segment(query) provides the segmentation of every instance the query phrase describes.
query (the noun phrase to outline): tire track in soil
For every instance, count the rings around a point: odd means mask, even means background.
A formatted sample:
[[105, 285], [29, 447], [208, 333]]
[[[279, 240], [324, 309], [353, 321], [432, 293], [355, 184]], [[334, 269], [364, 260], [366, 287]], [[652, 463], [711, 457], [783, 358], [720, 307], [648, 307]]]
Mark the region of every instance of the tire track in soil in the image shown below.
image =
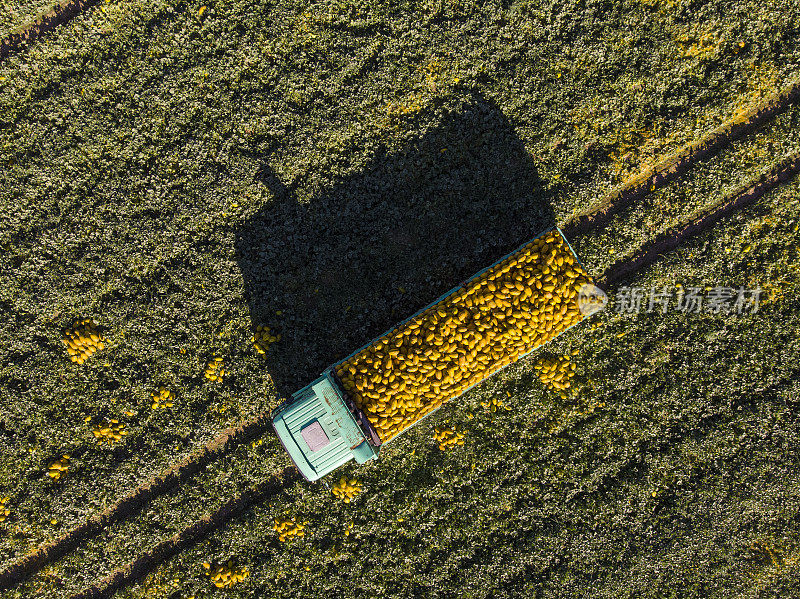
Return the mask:
[[129, 495], [51, 543], [40, 547], [34, 552], [13, 563], [0, 573], [0, 590], [7, 590], [33, 575], [45, 566], [63, 557], [76, 548], [82, 542], [98, 534], [106, 527], [136, 514], [153, 499], [165, 493], [174, 487], [185, 482], [203, 469], [210, 463], [240, 444], [261, 436], [267, 432], [268, 414], [263, 414], [235, 428], [228, 428], [198, 451], [191, 454], [146, 484], [138, 487]]
[[21, 50], [28, 45], [36, 41], [48, 32], [63, 24], [67, 23], [76, 16], [100, 3], [100, 0], [70, 0], [54, 7], [46, 13], [37, 17], [35, 21], [21, 30], [0, 41], [0, 61], [12, 54]]
[[693, 164], [709, 159], [730, 143], [749, 134], [800, 99], [800, 81], [796, 81], [786, 88], [776, 93], [757, 105], [737, 116], [675, 153], [661, 160], [657, 164], [630, 178], [619, 187], [610, 192], [586, 211], [567, 220], [561, 228], [567, 238], [601, 229], [613, 216], [632, 204], [641, 200], [651, 192], [678, 178], [687, 172]]
[[264, 501], [302, 479], [298, 470], [291, 465], [279, 473], [272, 479], [262, 484], [259, 488], [249, 489], [228, 501], [216, 511], [203, 517], [169, 539], [159, 543], [122, 568], [116, 570], [100, 582], [72, 596], [71, 599], [107, 599], [120, 589], [151, 572], [163, 562], [173, 557], [183, 550], [197, 543], [232, 519], [242, 514], [255, 505]]
[[733, 212], [751, 205], [761, 197], [781, 184], [790, 180], [800, 172], [800, 152], [779, 162], [763, 173], [756, 179], [738, 189], [710, 207], [684, 221], [681, 225], [669, 228], [641, 246], [637, 251], [613, 263], [600, 278], [596, 284], [604, 290], [614, 289], [629, 276], [656, 261], [661, 255], [674, 250], [686, 240], [708, 229]]
[[[796, 154], [772, 167], [757, 179], [742, 187], [699, 215], [692, 217], [678, 227], [668, 229], [653, 240], [645, 244], [634, 254], [613, 264], [597, 283], [603, 289], [615, 286], [619, 281], [649, 265], [666, 252], [676, 249], [682, 242], [710, 228], [733, 211], [749, 206], [764, 195], [800, 172], [800, 154]], [[269, 482], [261, 490], [248, 490], [228, 502], [218, 510], [191, 525], [168, 540], [160, 543], [123, 568], [118, 569], [99, 583], [71, 597], [71, 599], [108, 599], [117, 591], [157, 568], [161, 562], [173, 557], [183, 549], [195, 544], [238, 515], [288, 486], [302, 479], [294, 467], [286, 467], [277, 477], [281, 482]]]

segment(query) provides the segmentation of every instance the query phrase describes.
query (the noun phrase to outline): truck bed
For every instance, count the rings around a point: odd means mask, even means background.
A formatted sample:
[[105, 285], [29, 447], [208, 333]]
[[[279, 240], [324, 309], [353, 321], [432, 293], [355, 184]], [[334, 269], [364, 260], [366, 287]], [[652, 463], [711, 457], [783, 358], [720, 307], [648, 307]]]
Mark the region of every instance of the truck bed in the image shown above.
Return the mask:
[[[508, 364], [530, 353], [584, 318], [576, 308], [570, 305], [558, 320], [548, 320], [544, 331], [526, 332], [523, 325], [515, 328], [515, 315], [536, 313], [537, 319], [554, 305], [566, 306], [568, 301], [574, 301], [580, 286], [590, 284], [591, 280], [561, 231], [557, 229], [545, 232], [464, 282], [332, 367], [335, 381], [366, 417], [381, 443], [389, 441], [451, 399], [455, 398]], [[531, 272], [544, 276], [552, 274], [555, 280], [571, 284], [563, 302], [548, 291], [532, 293], [524, 288], [541, 284], [529, 276]], [[502, 289], [489, 293], [496, 294], [497, 305], [488, 309], [471, 302], [469, 298], [483, 298], [492, 286], [496, 288], [502, 284]], [[485, 353], [478, 357], [469, 342], [454, 347], [452, 338], [463, 340], [468, 332]], [[554, 251], [563, 263], [559, 265], [549, 264], [542, 275], [540, 266], [545, 250], [548, 256]], [[505, 328], [505, 335], [495, 336], [487, 345], [481, 337], [494, 335], [497, 327]], [[428, 362], [423, 366], [428, 376], [419, 376], [420, 362]], [[514, 280], [514, 288], [504, 286]], [[541, 257], [535, 251], [544, 247]], [[570, 280], [567, 272], [577, 275]], [[450, 352], [440, 351], [444, 345]], [[446, 370], [447, 376], [436, 374]]]

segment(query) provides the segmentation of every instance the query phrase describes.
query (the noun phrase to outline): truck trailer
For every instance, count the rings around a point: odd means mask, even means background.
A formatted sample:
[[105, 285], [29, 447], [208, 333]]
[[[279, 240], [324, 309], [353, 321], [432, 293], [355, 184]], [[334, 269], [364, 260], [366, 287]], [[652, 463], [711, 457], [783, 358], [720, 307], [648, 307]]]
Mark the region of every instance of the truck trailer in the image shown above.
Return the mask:
[[292, 395], [272, 412], [272, 427], [302, 475], [309, 481], [317, 480], [353, 459], [360, 464], [378, 457], [381, 447], [439, 408], [514, 361], [523, 358], [580, 321], [591, 311], [582, 309], [581, 298], [594, 297], [597, 290], [560, 228], [544, 232], [475, 275], [342, 360], [326, 368], [319, 378]]

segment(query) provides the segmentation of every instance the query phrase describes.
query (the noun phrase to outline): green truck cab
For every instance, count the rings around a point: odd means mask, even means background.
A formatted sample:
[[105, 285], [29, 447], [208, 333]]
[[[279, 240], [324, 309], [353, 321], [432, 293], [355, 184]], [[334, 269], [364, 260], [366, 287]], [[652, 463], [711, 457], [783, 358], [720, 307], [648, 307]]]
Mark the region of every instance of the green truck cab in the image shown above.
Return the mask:
[[292, 395], [291, 399], [275, 409], [272, 415], [272, 423], [277, 435], [302, 475], [309, 481], [315, 481], [353, 459], [360, 464], [377, 457], [380, 449], [380, 440], [364, 416], [349, 400], [337, 381], [334, 370], [331, 366], [318, 379]]

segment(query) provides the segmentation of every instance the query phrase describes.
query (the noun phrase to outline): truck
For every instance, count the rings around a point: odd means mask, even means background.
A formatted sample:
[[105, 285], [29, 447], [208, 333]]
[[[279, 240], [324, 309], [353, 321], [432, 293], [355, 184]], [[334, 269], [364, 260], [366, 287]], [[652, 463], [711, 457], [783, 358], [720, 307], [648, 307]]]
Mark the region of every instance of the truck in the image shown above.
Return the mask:
[[597, 297], [604, 295], [594, 284], [561, 230], [557, 227], [543, 232], [336, 363], [326, 368], [319, 377], [273, 410], [271, 417], [273, 429], [304, 479], [314, 482], [352, 460], [360, 464], [377, 458], [384, 444], [395, 438], [451, 400], [459, 396], [509, 364], [533, 352], [598, 309]]

